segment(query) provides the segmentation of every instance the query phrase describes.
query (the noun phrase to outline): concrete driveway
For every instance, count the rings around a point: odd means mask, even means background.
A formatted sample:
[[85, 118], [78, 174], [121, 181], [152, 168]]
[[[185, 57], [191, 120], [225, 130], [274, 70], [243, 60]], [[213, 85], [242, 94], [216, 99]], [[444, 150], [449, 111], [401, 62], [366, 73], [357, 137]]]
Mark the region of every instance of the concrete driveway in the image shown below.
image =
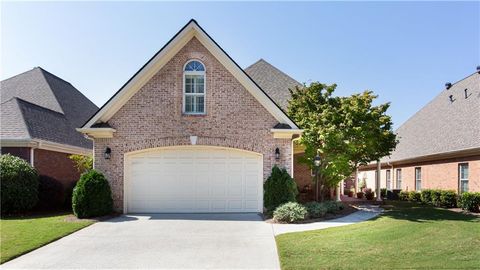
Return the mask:
[[2, 269], [24, 268], [63, 269], [79, 268], [83, 269], [104, 268], [124, 269], [129, 268], [143, 269], [148, 268], [187, 268], [206, 269], [211, 268], [233, 269], [280, 269], [274, 237], [271, 225], [264, 222], [261, 217], [256, 214], [155, 214], [153, 215], [128, 215], [97, 223], [52, 243], [13, 260], [2, 265]]

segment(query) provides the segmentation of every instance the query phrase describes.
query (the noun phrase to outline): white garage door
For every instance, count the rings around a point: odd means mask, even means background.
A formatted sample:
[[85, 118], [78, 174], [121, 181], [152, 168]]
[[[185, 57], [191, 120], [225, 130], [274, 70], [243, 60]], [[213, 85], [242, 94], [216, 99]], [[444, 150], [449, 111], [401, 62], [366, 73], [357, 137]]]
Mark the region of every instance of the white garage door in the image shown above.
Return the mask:
[[193, 147], [160, 148], [158, 150], [127, 156], [127, 165], [125, 189], [126, 199], [126, 211], [130, 213], [155, 213], [170, 212], [174, 213], [213, 212], [263, 212], [262, 155], [234, 149], [207, 147]]

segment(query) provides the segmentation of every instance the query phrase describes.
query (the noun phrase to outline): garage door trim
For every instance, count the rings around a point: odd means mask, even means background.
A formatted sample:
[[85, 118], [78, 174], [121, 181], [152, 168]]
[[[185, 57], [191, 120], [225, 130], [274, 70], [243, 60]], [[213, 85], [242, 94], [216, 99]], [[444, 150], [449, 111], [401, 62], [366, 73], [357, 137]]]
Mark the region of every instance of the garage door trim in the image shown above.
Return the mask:
[[128, 213], [129, 191], [129, 186], [130, 184], [129, 177], [131, 174], [131, 170], [130, 166], [131, 162], [131, 158], [144, 154], [152, 152], [158, 152], [164, 150], [186, 149], [191, 150], [199, 150], [203, 149], [207, 150], [212, 149], [222, 149], [232, 151], [244, 152], [249, 154], [258, 156], [260, 161], [261, 168], [259, 174], [259, 181], [260, 191], [258, 197], [258, 199], [263, 209], [263, 154], [255, 152], [242, 149], [235, 148], [214, 146], [202, 145], [184, 145], [182, 146], [174, 146], [151, 148], [145, 149], [129, 152], [124, 154], [124, 172], [123, 195], [123, 211], [125, 214]]

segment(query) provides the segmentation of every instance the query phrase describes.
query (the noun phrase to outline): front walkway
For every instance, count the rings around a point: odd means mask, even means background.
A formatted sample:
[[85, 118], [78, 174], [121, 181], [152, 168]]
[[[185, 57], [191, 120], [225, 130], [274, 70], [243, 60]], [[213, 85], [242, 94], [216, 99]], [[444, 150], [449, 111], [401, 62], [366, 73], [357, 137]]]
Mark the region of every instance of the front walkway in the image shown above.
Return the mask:
[[378, 206], [374, 205], [363, 205], [358, 207], [359, 211], [343, 217], [331, 220], [311, 223], [305, 224], [272, 224], [275, 236], [286, 233], [306, 231], [323, 229], [348, 225], [353, 224], [371, 219], [379, 215], [384, 210]]
[[31, 252], [3, 264], [2, 269], [26, 268], [31, 269], [164, 269], [236, 269], [280, 269], [275, 240], [271, 226], [267, 223], [257, 214], [153, 214], [151, 215], [126, 215], [95, 224]]

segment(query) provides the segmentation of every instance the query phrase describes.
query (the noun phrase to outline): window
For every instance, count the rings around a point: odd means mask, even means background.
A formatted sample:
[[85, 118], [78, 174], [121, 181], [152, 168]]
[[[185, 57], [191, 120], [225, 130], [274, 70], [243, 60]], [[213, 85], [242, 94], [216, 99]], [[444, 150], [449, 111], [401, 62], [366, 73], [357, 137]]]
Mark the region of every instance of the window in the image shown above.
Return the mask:
[[396, 172], [396, 187], [397, 189], [401, 189], [402, 179], [401, 180], [402, 176], [402, 171], [401, 169], [397, 169]]
[[205, 114], [205, 69], [204, 65], [200, 62], [196, 60], [193, 60], [188, 62], [185, 66], [184, 71], [184, 82], [183, 105], [183, 113], [188, 114], [196, 114], [198, 115]]
[[463, 163], [459, 164], [459, 193], [468, 192], [468, 178], [469, 170], [468, 172], [469, 166], [468, 168], [468, 163]]
[[391, 189], [391, 172], [390, 170], [386, 170], [386, 187], [388, 190]]
[[415, 187], [417, 191], [420, 191], [421, 189], [421, 169], [420, 167], [416, 167], [415, 170]]

